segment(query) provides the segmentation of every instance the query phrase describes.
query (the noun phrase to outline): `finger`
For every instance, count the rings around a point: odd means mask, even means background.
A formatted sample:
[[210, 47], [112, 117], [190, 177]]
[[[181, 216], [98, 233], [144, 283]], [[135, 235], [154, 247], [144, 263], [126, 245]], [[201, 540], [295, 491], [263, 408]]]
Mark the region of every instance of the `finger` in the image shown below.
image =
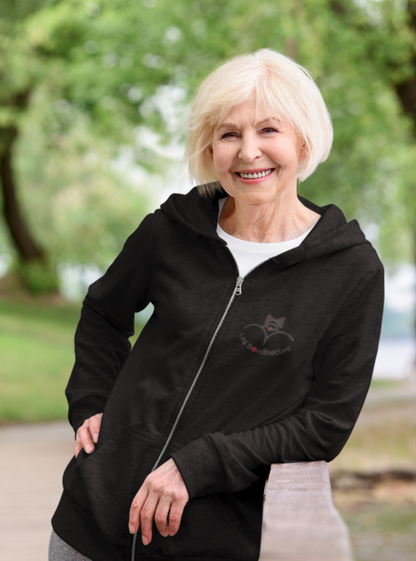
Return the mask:
[[149, 493], [149, 494], [144, 504], [141, 509], [140, 516], [140, 524], [142, 536], [142, 541], [145, 546], [152, 541], [152, 525], [154, 516], [158, 505], [159, 497], [156, 493]]
[[94, 449], [94, 445], [91, 438], [91, 435], [88, 421], [86, 421], [78, 430], [79, 439], [83, 448], [84, 448], [87, 453], [91, 453]]
[[82, 449], [82, 444], [78, 441], [76, 441], [75, 444], [75, 448], [74, 453], [75, 457], [77, 457], [79, 453]]
[[133, 534], [137, 532], [139, 527], [140, 519], [140, 512], [143, 505], [147, 497], [148, 493], [147, 489], [142, 486], [134, 498], [131, 505], [129, 516], [129, 531]]
[[182, 517], [183, 511], [187, 501], [183, 500], [185, 501], [180, 502], [178, 501], [172, 504], [169, 516], [169, 535], [174, 536], [178, 532], [180, 525]]
[[79, 453], [81, 448], [78, 435], [78, 431], [77, 430], [75, 437], [74, 453], [75, 457], [77, 457]]
[[171, 507], [171, 501], [167, 496], [166, 498], [162, 497], [157, 505], [156, 511], [154, 517], [155, 523], [158, 530], [163, 537], [167, 537], [169, 534], [168, 521], [168, 517], [169, 511]]
[[94, 443], [97, 443], [100, 430], [102, 415], [102, 413], [101, 413], [94, 416], [89, 419], [89, 426], [90, 434], [92, 435], [92, 439]]

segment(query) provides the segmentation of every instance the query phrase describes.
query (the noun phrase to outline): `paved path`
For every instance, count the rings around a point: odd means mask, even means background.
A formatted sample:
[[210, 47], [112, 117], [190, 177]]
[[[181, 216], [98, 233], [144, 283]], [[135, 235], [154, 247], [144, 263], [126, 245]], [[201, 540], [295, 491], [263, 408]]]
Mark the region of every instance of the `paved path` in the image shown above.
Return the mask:
[[49, 538], [51, 530], [50, 520], [57, 505], [61, 492], [63, 470], [73, 454], [73, 435], [71, 427], [65, 422], [47, 424], [4, 426], [0, 427], [0, 561], [46, 561]]

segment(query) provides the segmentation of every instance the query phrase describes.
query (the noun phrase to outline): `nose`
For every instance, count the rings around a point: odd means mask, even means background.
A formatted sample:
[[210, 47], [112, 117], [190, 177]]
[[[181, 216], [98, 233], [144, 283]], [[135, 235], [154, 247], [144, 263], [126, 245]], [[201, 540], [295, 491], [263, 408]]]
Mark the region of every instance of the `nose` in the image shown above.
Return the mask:
[[238, 156], [240, 160], [249, 163], [255, 160], [256, 158], [261, 157], [262, 153], [257, 139], [255, 136], [249, 135], [244, 135], [241, 140], [240, 148]]

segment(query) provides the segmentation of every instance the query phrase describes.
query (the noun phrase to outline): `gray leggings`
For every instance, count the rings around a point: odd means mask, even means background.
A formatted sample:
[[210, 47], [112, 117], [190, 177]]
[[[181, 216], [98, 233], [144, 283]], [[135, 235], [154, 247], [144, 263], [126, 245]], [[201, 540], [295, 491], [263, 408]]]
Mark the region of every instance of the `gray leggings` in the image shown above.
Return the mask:
[[75, 550], [65, 542], [52, 530], [49, 545], [49, 561], [91, 561], [91, 560]]

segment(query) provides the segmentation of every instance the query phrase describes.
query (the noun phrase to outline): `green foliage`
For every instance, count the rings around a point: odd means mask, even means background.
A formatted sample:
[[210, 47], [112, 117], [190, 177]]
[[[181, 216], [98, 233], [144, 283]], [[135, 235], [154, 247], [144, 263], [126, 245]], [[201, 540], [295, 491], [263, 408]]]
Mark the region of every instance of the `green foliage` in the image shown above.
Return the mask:
[[[34, 103], [33, 109], [24, 125], [18, 152], [17, 167], [19, 184], [25, 185], [23, 201], [32, 231], [36, 231], [41, 244], [47, 248], [51, 260], [54, 264], [68, 262], [97, 265], [104, 270], [120, 250], [126, 238], [138, 226], [146, 211], [147, 195], [145, 190], [122, 178], [112, 164], [117, 152], [107, 140], [100, 141], [90, 133], [88, 120], [76, 110], [70, 109], [59, 113], [59, 104], [54, 121], [70, 128], [64, 133], [60, 130], [45, 132], [43, 117], [51, 100], [45, 91], [39, 91]], [[25, 157], [30, 152], [31, 158]]]
[[58, 278], [56, 270], [51, 264], [37, 261], [23, 262], [25, 261], [16, 261], [15, 266], [10, 269], [16, 272], [18, 276], [23, 282], [31, 294], [38, 295], [54, 292], [58, 291]]
[[[331, 158], [300, 188], [300, 193], [323, 205], [332, 202], [341, 206], [349, 218], [356, 216], [366, 225], [377, 224], [380, 229], [379, 241], [384, 256], [392, 262], [412, 259], [416, 210], [410, 196], [414, 183], [413, 162], [416, 149], [410, 121], [404, 117], [393, 86], [414, 74], [415, 39], [406, 5], [396, 0], [368, 0], [364, 3], [345, 0], [298, 0], [291, 2], [224, 0], [96, 0], [5, 1], [0, 8], [0, 124], [17, 123], [23, 133], [18, 152], [22, 197], [33, 227], [58, 262], [70, 259], [107, 264], [145, 209], [144, 197], [117, 176], [108, 164], [123, 146], [130, 146], [132, 163], [154, 171], [162, 160], [148, 149], [137, 149], [134, 128], [143, 125], [158, 132], [162, 143], [184, 137], [184, 118], [175, 123], [171, 116], [181, 115], [200, 81], [226, 58], [268, 46], [295, 58], [311, 72], [322, 91], [334, 121], [335, 137]], [[17, 100], [23, 92], [31, 92], [31, 110], [24, 113]]]

